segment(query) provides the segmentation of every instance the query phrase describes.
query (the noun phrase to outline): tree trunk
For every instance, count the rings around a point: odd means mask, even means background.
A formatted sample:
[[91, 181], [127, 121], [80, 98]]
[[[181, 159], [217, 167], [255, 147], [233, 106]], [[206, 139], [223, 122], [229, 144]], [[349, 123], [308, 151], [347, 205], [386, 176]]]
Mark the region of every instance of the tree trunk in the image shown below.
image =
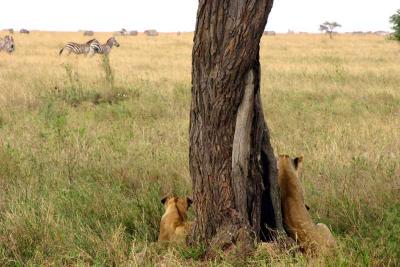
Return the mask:
[[268, 229], [283, 231], [279, 192], [277, 182], [276, 160], [269, 139], [269, 132], [264, 118], [260, 94], [260, 78], [259, 45], [273, 1], [269, 0], [212, 1], [200, 0], [198, 10], [192, 57], [192, 97], [190, 123], [190, 172], [192, 177], [196, 219], [192, 234], [192, 241], [201, 241], [228, 251], [235, 244], [245, 253], [256, 240], [268, 240], [274, 233]]

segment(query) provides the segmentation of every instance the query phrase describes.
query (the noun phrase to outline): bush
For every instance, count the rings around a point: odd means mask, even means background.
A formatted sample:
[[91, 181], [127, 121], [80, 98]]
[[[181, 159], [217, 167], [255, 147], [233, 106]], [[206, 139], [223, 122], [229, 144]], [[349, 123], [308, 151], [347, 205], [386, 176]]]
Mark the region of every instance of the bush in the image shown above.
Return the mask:
[[393, 31], [394, 29], [393, 37], [395, 40], [400, 41], [400, 8], [395, 14], [390, 17], [390, 23], [394, 24], [393, 25]]

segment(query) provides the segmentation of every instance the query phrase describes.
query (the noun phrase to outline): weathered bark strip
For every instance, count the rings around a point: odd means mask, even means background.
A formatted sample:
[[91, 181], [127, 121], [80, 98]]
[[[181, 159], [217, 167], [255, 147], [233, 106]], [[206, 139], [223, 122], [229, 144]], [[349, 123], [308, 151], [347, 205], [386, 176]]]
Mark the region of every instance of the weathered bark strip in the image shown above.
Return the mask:
[[[236, 116], [236, 123], [232, 148], [232, 183], [234, 191], [235, 203], [237, 209], [242, 216], [248, 215], [247, 199], [248, 195], [247, 189], [249, 172], [249, 165], [252, 141], [251, 143], [251, 135], [254, 112], [254, 92], [255, 88], [254, 83], [254, 75], [251, 69], [247, 74], [245, 80], [244, 95]], [[245, 218], [250, 220], [251, 216]]]

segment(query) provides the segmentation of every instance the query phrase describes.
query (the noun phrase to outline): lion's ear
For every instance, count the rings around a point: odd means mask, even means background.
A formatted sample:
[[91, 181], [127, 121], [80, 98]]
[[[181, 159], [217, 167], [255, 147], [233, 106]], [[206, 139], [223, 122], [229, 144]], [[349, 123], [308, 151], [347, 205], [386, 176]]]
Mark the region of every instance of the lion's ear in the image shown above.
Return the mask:
[[293, 160], [293, 164], [298, 177], [300, 177], [302, 173], [303, 161], [303, 156], [299, 156], [301, 157], [297, 157]]
[[193, 201], [191, 198], [187, 197], [187, 200], [188, 208], [192, 205]]
[[295, 169], [297, 170], [297, 169], [301, 168], [303, 160], [303, 156], [299, 156], [301, 157], [297, 157], [293, 160]]
[[310, 208], [306, 203], [305, 205], [306, 209], [309, 210], [310, 210]]
[[169, 197], [170, 196], [165, 196], [165, 197], [161, 199], [161, 203], [164, 204], [165, 204], [165, 203]]

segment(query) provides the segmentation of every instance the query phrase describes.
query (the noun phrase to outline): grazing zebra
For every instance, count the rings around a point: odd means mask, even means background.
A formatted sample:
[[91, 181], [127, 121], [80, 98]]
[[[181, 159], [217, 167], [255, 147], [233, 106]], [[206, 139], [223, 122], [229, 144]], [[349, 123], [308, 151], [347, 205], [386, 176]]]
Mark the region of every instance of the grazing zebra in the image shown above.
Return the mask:
[[8, 35], [3, 38], [5, 39], [0, 38], [0, 53], [3, 49], [4, 50], [9, 53], [11, 53], [15, 50], [15, 46], [13, 37], [12, 37]]
[[148, 36], [158, 36], [158, 34], [157, 30], [153, 29], [149, 29], [151, 30], [147, 30], [143, 32]]
[[20, 32], [22, 34], [28, 34], [31, 32], [29, 30], [25, 29], [21, 29]]
[[94, 34], [94, 32], [92, 31], [84, 31], [84, 36], [93, 36]]
[[129, 31], [129, 35], [132, 36], [137, 36], [138, 35], [138, 31], [136, 30], [131, 30], [133, 31]]
[[62, 54], [64, 50], [68, 51], [68, 54], [71, 54], [71, 52], [77, 54], [81, 54], [88, 55], [86, 54], [92, 55], [99, 51], [98, 50], [100, 46], [100, 44], [96, 39], [92, 39], [90, 40], [84, 44], [80, 44], [72, 42], [67, 43], [60, 51], [59, 54], [60, 55]]
[[115, 37], [112, 37], [108, 39], [106, 43], [101, 45], [102, 44], [94, 44], [92, 45], [97, 45], [97, 49], [95, 49], [96, 53], [108, 55], [110, 52], [111, 48], [115, 45], [117, 47], [121, 46], [120, 45], [116, 40]]

